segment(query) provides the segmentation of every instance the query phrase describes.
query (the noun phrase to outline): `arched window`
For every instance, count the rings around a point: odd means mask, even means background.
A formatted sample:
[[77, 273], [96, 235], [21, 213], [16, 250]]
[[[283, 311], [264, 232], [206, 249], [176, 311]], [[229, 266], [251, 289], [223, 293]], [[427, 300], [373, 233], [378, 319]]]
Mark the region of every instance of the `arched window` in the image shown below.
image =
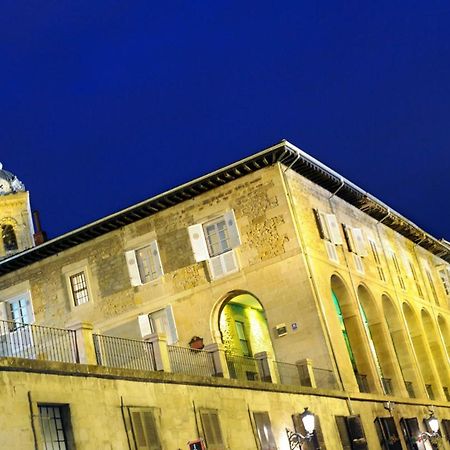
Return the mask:
[[2, 238], [5, 251], [6, 252], [10, 252], [14, 251], [18, 249], [17, 239], [12, 225], [2, 225]]

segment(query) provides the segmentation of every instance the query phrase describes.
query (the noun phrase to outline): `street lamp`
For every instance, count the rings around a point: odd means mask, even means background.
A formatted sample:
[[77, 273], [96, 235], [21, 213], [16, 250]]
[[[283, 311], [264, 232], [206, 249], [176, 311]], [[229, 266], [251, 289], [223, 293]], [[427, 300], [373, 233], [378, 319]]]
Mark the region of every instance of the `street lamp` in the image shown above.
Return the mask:
[[315, 418], [314, 414], [309, 411], [307, 407], [306, 407], [300, 417], [302, 421], [304, 428], [306, 432], [306, 435], [301, 435], [303, 434], [297, 432], [293, 432], [286, 428], [286, 432], [288, 437], [289, 442], [290, 450], [294, 450], [297, 449], [301, 450], [304, 443], [311, 440], [314, 435], [315, 425]]
[[429, 440], [431, 441], [439, 438], [440, 436], [438, 432], [439, 430], [439, 423], [438, 419], [434, 416], [434, 412], [431, 410], [429, 411], [430, 415], [426, 420], [428, 426], [431, 431], [431, 433], [424, 431], [426, 432], [421, 432], [419, 435], [419, 440], [424, 441]]

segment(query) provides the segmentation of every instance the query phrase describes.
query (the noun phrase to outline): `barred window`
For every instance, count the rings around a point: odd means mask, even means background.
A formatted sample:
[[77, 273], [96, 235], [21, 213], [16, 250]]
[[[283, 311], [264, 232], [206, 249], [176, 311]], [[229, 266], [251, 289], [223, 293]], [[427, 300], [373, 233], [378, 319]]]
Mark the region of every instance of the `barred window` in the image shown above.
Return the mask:
[[89, 295], [85, 271], [80, 272], [70, 276], [70, 283], [73, 299], [75, 306], [76, 306], [89, 302]]

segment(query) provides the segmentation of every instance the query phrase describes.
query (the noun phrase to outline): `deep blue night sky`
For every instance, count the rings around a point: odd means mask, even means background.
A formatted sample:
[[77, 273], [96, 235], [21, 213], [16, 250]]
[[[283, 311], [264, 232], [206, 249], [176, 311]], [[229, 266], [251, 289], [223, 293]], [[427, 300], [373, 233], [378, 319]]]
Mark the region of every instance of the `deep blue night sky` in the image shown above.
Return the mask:
[[70, 2], [62, 0], [29, 1], [5, 0], [0, 7], [0, 161], [23, 181], [31, 193], [33, 207], [40, 210], [44, 227], [51, 238], [267, 147], [286, 138], [435, 235], [450, 238], [449, 186], [450, 160], [450, 3], [430, 1], [367, 2], [355, 1], [294, 1], [290, 2], [200, 1], [88, 1]]

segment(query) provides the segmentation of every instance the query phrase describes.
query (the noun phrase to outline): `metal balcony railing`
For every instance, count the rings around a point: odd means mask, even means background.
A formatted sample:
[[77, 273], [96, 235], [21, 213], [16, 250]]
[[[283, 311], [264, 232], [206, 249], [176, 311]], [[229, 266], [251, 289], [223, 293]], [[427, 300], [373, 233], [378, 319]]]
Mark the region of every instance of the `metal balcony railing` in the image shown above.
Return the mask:
[[410, 381], [405, 381], [405, 386], [407, 391], [410, 398], [414, 398], [416, 397], [413, 385], [414, 384]]
[[360, 392], [365, 393], [370, 393], [370, 390], [367, 379], [367, 375], [362, 374], [358, 373], [355, 373], [355, 375]]
[[212, 353], [202, 350], [170, 345], [167, 348], [172, 372], [199, 376], [218, 376], [218, 371], [215, 366]]
[[328, 369], [318, 368], [314, 367], [313, 370], [316, 386], [318, 388], [336, 390], [341, 390], [335, 374], [332, 370]]
[[265, 378], [263, 373], [261, 375], [258, 362], [255, 358], [245, 356], [235, 355], [230, 353], [226, 353], [226, 359], [230, 376], [230, 378], [234, 379], [250, 381], [259, 381]]
[[389, 378], [381, 377], [382, 386], [385, 394], [388, 395], [393, 395], [393, 393], [392, 380]]
[[94, 346], [98, 365], [117, 368], [124, 368], [129, 369], [155, 371], [156, 369], [152, 344], [144, 341], [103, 335], [93, 334]]
[[308, 371], [302, 371], [302, 367], [295, 364], [288, 363], [277, 361], [275, 361], [274, 364], [278, 373], [278, 377], [280, 384], [302, 386], [311, 386], [311, 381], [308, 375], [303, 373]]
[[13, 321], [8, 321], [0, 320], [0, 357], [15, 357], [28, 359], [52, 361], [75, 363], [79, 361], [76, 340], [76, 331], [70, 330], [29, 324]]

